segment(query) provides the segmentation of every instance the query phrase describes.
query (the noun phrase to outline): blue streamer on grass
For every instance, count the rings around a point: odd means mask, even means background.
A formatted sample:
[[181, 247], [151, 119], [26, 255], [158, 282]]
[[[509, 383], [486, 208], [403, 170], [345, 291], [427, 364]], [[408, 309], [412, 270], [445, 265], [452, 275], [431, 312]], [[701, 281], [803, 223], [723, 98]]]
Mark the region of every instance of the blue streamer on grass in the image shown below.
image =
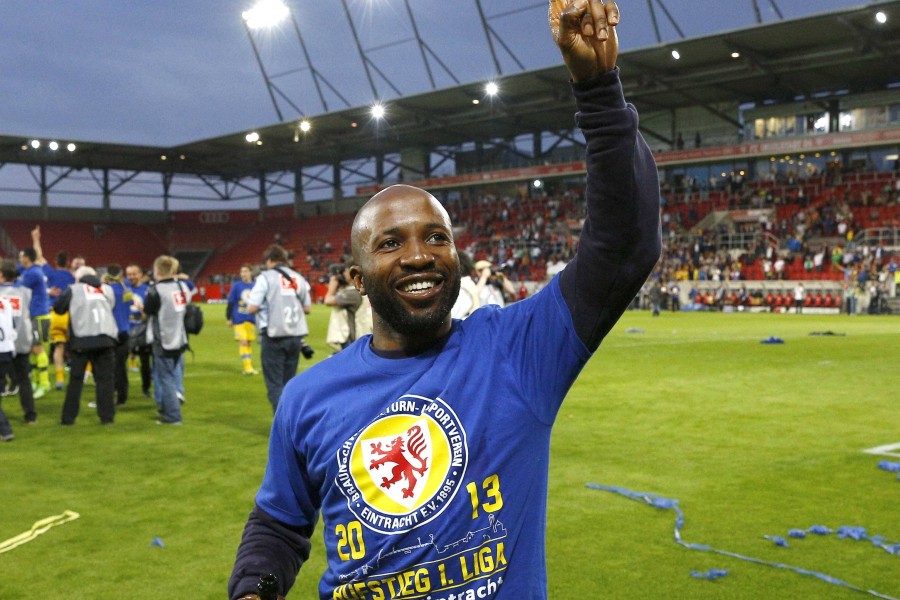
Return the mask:
[[712, 581], [721, 578], [725, 576], [729, 573], [729, 569], [711, 569], [707, 572], [703, 572], [692, 570], [690, 573], [692, 577], [697, 578], [706, 579]]
[[[675, 525], [673, 533], [675, 543], [689, 549], [714, 553], [761, 565], [788, 570], [798, 574], [815, 577], [828, 583], [841, 586], [855, 591], [865, 593], [886, 600], [900, 600], [900, 599], [880, 593], [874, 590], [867, 590], [820, 572], [813, 571], [782, 563], [772, 562], [719, 549], [707, 545], [687, 542], [682, 537], [681, 530], [685, 522], [685, 517], [677, 499], [665, 498], [651, 493], [639, 492], [615, 486], [609, 486], [588, 482], [587, 487], [592, 489], [614, 493], [639, 502], [664, 510], [673, 510], [676, 515]], [[830, 534], [831, 530], [823, 526], [817, 525], [806, 531], [820, 535]], [[845, 528], [849, 531], [863, 528]], [[881, 547], [890, 552], [882, 543]]]
[[878, 468], [891, 472], [896, 472], [900, 473], [900, 462], [894, 462], [883, 460], [878, 463]]

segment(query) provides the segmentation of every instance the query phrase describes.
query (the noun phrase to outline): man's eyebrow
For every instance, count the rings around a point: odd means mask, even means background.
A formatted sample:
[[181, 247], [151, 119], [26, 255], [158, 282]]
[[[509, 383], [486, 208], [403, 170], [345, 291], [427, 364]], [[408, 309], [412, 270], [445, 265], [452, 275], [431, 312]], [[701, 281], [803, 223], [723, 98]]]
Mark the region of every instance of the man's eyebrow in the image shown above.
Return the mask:
[[[403, 233], [404, 228], [399, 226], [398, 226], [385, 229], [378, 233], [377, 236], [397, 236]], [[422, 225], [422, 227], [428, 230], [440, 229], [446, 231], [450, 231], [450, 228], [445, 223], [437, 222], [430, 222]]]

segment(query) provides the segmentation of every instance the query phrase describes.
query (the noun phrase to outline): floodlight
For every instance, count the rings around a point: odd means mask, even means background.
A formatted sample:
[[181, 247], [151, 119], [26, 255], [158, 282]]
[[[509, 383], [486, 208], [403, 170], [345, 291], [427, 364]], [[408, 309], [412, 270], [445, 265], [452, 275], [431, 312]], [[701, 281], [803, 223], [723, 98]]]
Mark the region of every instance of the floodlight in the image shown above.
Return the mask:
[[385, 109], [383, 105], [379, 103], [377, 103], [372, 106], [371, 110], [371, 114], [373, 118], [380, 120], [385, 116]]
[[480, 104], [480, 100], [476, 99], [473, 99], [472, 102], [473, 105], [477, 105]]
[[304, 120], [300, 122], [299, 126], [300, 132], [301, 130], [304, 134], [305, 133], [309, 132], [311, 128], [311, 124], [308, 120]]
[[245, 140], [249, 143], [255, 143], [259, 141], [260, 137], [258, 133], [256, 132], [251, 132], [247, 134], [246, 133]]
[[56, 141], [52, 141], [48, 144], [50, 151], [54, 151], [58, 150], [59, 146], [59, 145]]
[[74, 152], [76, 149], [76, 144], [72, 143], [68, 143], [66, 147], [69, 152]]
[[40, 148], [41, 144], [40, 140], [35, 139], [30, 142], [30, 144], [33, 149], [37, 149]]
[[740, 58], [740, 53], [735, 51], [731, 53], [731, 57], [735, 59]]
[[875, 20], [880, 24], [885, 24], [887, 21], [887, 17], [886, 13], [882, 11], [878, 11], [875, 16]]
[[672, 50], [671, 53], [672, 57], [676, 60], [680, 60], [681, 56], [678, 50]]
[[543, 186], [543, 182], [539, 179], [535, 179], [532, 184], [535, 189], [539, 189]]
[[242, 16], [248, 28], [255, 30], [269, 28], [276, 26], [289, 16], [290, 10], [284, 3], [279, 0], [260, 0], [252, 8], [242, 13]]
[[485, 93], [489, 96], [493, 96], [497, 95], [499, 91], [499, 87], [497, 83], [493, 82], [488, 82], [485, 86]]

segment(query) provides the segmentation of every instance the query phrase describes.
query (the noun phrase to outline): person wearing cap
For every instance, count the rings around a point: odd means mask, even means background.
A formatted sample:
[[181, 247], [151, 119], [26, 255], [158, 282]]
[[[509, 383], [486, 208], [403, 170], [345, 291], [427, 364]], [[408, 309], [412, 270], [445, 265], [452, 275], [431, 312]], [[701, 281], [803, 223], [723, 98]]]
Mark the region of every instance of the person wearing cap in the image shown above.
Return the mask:
[[506, 300], [510, 298], [515, 298], [516, 293], [514, 288], [511, 283], [502, 271], [496, 270], [490, 261], [484, 260], [480, 260], [475, 263], [475, 269], [479, 276], [479, 281], [477, 285], [479, 290], [479, 300], [481, 306], [496, 305], [502, 307], [506, 305]]
[[93, 365], [97, 414], [102, 424], [112, 424], [115, 416], [114, 385], [114, 370], [115, 360], [114, 349], [118, 335], [118, 330], [113, 312], [115, 301], [114, 291], [109, 285], [102, 283], [94, 269], [88, 266], [81, 266], [75, 273], [76, 282], [60, 294], [53, 307], [55, 314], [69, 313], [69, 328], [70, 376], [62, 409], [61, 424], [69, 426], [74, 424], [79, 412], [85, 372], [88, 362]]

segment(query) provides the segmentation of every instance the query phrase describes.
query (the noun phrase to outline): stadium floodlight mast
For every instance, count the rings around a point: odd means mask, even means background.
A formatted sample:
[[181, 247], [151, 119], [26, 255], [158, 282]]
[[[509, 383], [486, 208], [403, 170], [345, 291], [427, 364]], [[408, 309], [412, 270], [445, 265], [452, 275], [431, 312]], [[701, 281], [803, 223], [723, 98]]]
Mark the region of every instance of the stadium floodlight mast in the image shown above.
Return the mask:
[[284, 122], [284, 118], [278, 105], [273, 90], [273, 85], [264, 65], [251, 30], [275, 27], [290, 15], [290, 9], [280, 0], [258, 0], [257, 4], [252, 8], [243, 12], [242, 17], [246, 32], [259, 67], [262, 73], [269, 94], [279, 120]]

